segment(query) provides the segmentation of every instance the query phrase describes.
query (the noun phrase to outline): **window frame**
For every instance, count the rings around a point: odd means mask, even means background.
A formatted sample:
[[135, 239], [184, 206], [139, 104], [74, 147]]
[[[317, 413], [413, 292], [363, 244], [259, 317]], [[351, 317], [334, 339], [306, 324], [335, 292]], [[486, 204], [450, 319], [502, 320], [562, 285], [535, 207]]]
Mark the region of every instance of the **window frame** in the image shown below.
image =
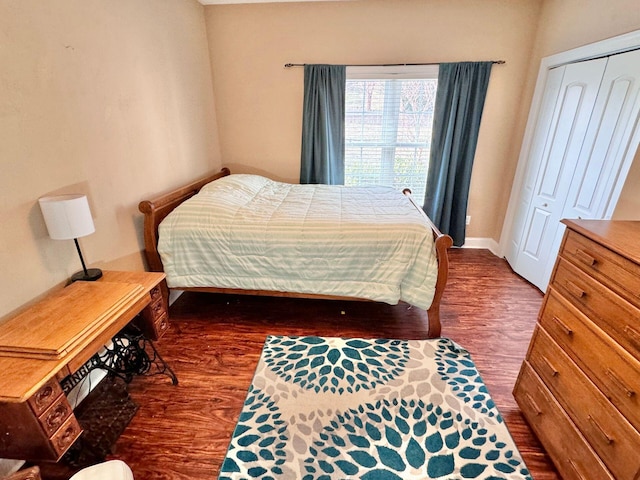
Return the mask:
[[[368, 66], [346, 66], [346, 81], [370, 80], [438, 80], [439, 64], [430, 64], [428, 65], [390, 65]], [[384, 146], [381, 147], [381, 165], [380, 169], [388, 172], [382, 176], [393, 177], [393, 171], [396, 155], [396, 151], [398, 147], [402, 148], [401, 144], [397, 142], [397, 137], [385, 139], [389, 141], [383, 141]], [[398, 112], [392, 112], [388, 115], [384, 113], [383, 117], [387, 122], [391, 121], [388, 125], [389, 128], [383, 128], [383, 133], [396, 135], [398, 130], [399, 118]], [[385, 84], [390, 88], [396, 88], [400, 86], [398, 83], [392, 82]], [[349, 146], [345, 139], [345, 147]], [[386, 101], [384, 109], [388, 108]]]

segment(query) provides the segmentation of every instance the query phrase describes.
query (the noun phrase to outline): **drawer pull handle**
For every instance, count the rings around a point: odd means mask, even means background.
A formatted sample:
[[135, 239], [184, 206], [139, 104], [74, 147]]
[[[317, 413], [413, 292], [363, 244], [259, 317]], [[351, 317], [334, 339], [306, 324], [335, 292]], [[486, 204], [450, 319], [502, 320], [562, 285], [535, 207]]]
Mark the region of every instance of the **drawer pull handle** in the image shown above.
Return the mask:
[[593, 417], [589, 415], [588, 417], [587, 417], [589, 421], [604, 439], [608, 445], [611, 445], [614, 441], [614, 439], [609, 435], [606, 432], [598, 423]]
[[553, 315], [553, 319], [568, 336], [569, 336], [573, 335], [573, 331], [558, 317]]
[[576, 258], [586, 265], [589, 266], [593, 266], [596, 264], [597, 260], [592, 256], [588, 253], [580, 249], [577, 249], [575, 253]]
[[65, 404], [59, 404], [55, 408], [47, 418], [46, 421], [48, 427], [54, 430], [60, 426], [69, 414], [69, 410]]
[[630, 325], [626, 325], [624, 329], [624, 332], [629, 336], [632, 341], [636, 346], [640, 346], [640, 333], [632, 327]]
[[609, 367], [606, 371], [606, 375], [611, 379], [616, 386], [624, 392], [627, 397], [631, 398], [635, 395], [635, 391], [628, 387], [623, 380], [618, 377]]
[[51, 397], [54, 392], [53, 388], [49, 385], [46, 386], [46, 387], [36, 394], [36, 397], [35, 402], [40, 406], [48, 402], [49, 398]]
[[77, 431], [75, 425], [69, 425], [58, 439], [56, 443], [61, 450], [66, 449], [74, 441], [77, 436]]
[[565, 287], [566, 287], [569, 292], [569, 293], [578, 298], [583, 298], [586, 294], [586, 292], [581, 288], [577, 285], [570, 281], [566, 281]]
[[582, 473], [573, 460], [569, 459], [568, 462], [571, 468], [574, 472], [577, 477], [578, 478], [582, 480], [586, 478]]
[[544, 356], [542, 356], [542, 358], [546, 364], [550, 369], [552, 372], [552, 376], [556, 377], [559, 373], [559, 372], [551, 362]]
[[154, 300], [160, 297], [161, 296], [161, 292], [160, 287], [157, 286], [153, 288], [150, 293], [152, 300]]
[[153, 305], [152, 308], [153, 312], [157, 315], [161, 313], [164, 313], [164, 305], [161, 303], [163, 302], [158, 302], [158, 303]]
[[535, 412], [536, 416], [542, 415], [542, 411], [532, 397], [527, 393], [526, 392], [525, 396], [528, 402]]

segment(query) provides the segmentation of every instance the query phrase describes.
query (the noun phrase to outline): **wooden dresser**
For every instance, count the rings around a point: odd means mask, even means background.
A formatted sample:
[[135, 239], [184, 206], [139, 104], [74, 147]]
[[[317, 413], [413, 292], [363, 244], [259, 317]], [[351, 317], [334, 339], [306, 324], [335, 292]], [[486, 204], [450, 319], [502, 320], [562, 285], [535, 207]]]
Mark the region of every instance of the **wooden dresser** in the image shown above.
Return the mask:
[[514, 395], [527, 420], [552, 459], [563, 479], [597, 480], [601, 479], [640, 480], [640, 222], [627, 221], [563, 220], [567, 228], [527, 355], [514, 388]]

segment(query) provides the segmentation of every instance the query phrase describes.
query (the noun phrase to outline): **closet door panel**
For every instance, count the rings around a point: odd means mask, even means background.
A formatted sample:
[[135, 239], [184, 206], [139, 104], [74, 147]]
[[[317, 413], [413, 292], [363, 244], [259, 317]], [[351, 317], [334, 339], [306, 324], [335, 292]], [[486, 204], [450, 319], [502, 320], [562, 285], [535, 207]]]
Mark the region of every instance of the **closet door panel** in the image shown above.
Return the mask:
[[[539, 152], [539, 158], [531, 156], [530, 161], [537, 165], [533, 192], [524, 217], [524, 227], [513, 269], [541, 289], [546, 289], [550, 273], [546, 266], [551, 259], [555, 258], [563, 232], [560, 222], [568, 193], [571, 185], [605, 68], [608, 60], [603, 58], [566, 66], [559, 93], [546, 136], [535, 139], [539, 143], [532, 151]], [[546, 131], [542, 125], [539, 131]]]
[[544, 140], [548, 137], [551, 126], [556, 104], [560, 91], [566, 66], [561, 66], [553, 69], [548, 73], [540, 110], [529, 155], [530, 159], [527, 164], [522, 190], [518, 202], [517, 212], [515, 216], [507, 252], [505, 256], [513, 265], [516, 261], [525, 225], [525, 221], [534, 189], [537, 172], [540, 166], [540, 161], [545, 144]]
[[640, 49], [610, 57], [605, 72], [576, 170], [577, 174], [569, 192], [566, 207], [562, 217], [593, 219], [605, 218], [613, 189], [629, 149], [636, 149], [638, 145], [630, 145], [633, 129], [637, 121], [640, 108]]

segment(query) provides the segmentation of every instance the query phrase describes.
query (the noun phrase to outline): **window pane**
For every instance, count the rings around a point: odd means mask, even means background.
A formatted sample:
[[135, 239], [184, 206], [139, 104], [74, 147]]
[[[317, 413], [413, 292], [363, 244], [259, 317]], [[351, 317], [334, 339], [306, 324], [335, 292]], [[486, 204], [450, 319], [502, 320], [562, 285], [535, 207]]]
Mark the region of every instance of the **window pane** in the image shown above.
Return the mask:
[[434, 106], [437, 83], [437, 79], [403, 80], [392, 79], [388, 80], [347, 80], [346, 100], [345, 185], [381, 184], [399, 189], [410, 188], [418, 202], [423, 202], [429, 159]]

